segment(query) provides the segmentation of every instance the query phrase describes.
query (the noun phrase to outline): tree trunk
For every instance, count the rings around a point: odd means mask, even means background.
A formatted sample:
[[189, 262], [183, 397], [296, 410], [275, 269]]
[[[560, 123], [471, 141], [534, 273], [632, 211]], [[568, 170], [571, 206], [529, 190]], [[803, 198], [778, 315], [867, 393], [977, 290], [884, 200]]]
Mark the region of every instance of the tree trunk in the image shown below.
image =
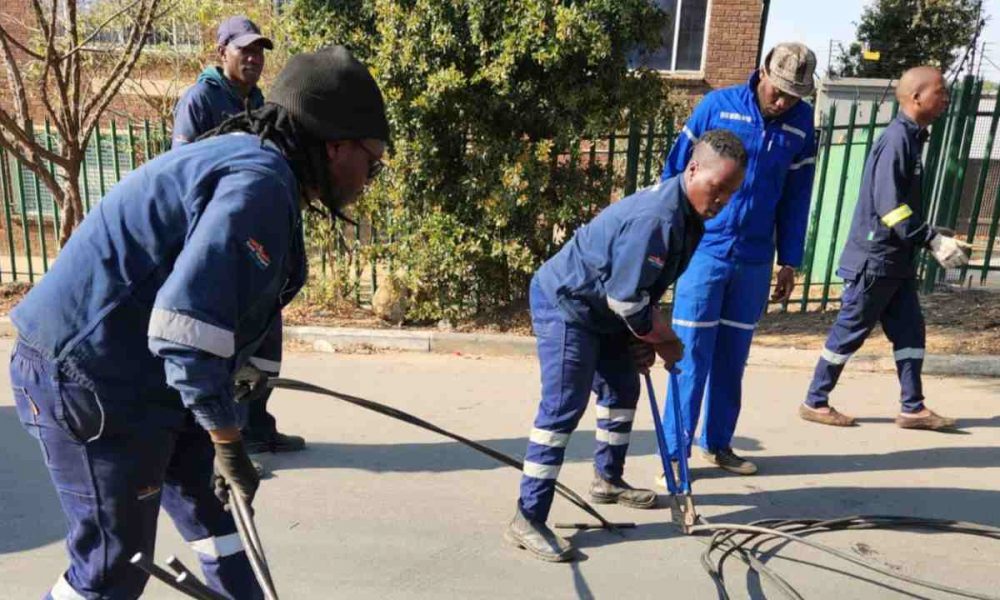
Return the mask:
[[65, 245], [75, 228], [84, 217], [79, 184], [80, 180], [79, 176], [80, 162], [71, 160], [70, 166], [66, 171], [66, 178], [61, 187], [62, 195], [60, 206], [63, 218], [61, 225], [59, 244], [61, 249]]

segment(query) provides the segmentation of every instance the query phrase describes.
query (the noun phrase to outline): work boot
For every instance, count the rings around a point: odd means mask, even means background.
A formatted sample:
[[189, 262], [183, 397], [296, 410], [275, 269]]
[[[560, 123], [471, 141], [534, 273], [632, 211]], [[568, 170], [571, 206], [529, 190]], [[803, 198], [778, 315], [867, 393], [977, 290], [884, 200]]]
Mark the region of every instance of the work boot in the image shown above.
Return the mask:
[[245, 438], [244, 441], [249, 454], [255, 454], [269, 452], [275, 453], [300, 451], [306, 448], [306, 444], [304, 438], [299, 436], [291, 435], [287, 435], [276, 431], [268, 438], [263, 439], [255, 438]]
[[603, 479], [595, 470], [595, 476], [590, 491], [590, 497], [593, 502], [600, 504], [620, 504], [631, 508], [646, 509], [654, 508], [657, 503], [657, 494], [654, 490], [634, 488], [628, 484], [621, 478], [611, 481]]
[[702, 456], [709, 462], [716, 465], [729, 472], [742, 475], [751, 475], [756, 473], [758, 469], [754, 463], [735, 454], [731, 448], [725, 448], [712, 452], [702, 448]]
[[526, 550], [537, 559], [549, 562], [568, 562], [576, 559], [576, 553], [571, 543], [567, 540], [557, 535], [543, 523], [528, 520], [518, 508], [514, 517], [505, 531], [504, 536], [505, 541], [514, 546]]
[[855, 418], [841, 413], [831, 406], [823, 408], [814, 408], [804, 404], [800, 404], [798, 411], [800, 417], [804, 420], [831, 426], [846, 427], [855, 426]]
[[905, 413], [901, 413], [896, 417], [895, 421], [898, 427], [905, 429], [942, 430], [954, 429], [956, 426], [956, 420], [951, 418], [944, 417], [935, 413], [929, 409], [925, 408], [920, 412], [912, 414]]

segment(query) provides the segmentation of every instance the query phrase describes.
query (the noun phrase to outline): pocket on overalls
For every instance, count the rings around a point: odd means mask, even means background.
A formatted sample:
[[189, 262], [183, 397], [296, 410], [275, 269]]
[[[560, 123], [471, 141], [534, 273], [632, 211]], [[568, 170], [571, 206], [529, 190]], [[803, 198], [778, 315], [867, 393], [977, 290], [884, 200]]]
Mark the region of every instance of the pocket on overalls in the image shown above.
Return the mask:
[[59, 398], [59, 402], [55, 408], [56, 418], [70, 436], [77, 441], [83, 444], [97, 440], [104, 431], [105, 421], [105, 413], [102, 403], [95, 393], [82, 385], [60, 374], [57, 384]]
[[26, 388], [22, 386], [12, 385], [13, 394], [16, 412], [20, 422], [26, 431], [35, 439], [39, 439], [39, 429], [38, 418], [40, 414], [40, 410], [36, 403], [32, 400]]

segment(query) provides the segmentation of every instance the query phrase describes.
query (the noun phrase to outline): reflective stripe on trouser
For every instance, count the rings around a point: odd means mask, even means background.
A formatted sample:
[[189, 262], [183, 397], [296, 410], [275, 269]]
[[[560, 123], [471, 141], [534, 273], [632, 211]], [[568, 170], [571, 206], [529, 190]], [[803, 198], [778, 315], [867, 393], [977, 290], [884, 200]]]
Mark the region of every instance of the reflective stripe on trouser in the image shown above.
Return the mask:
[[921, 374], [925, 348], [925, 327], [918, 299], [915, 280], [883, 278], [864, 274], [845, 284], [840, 311], [834, 324], [831, 328], [817, 364], [805, 403], [815, 408], [829, 405], [829, 397], [850, 357], [862, 346], [875, 324], [881, 322], [884, 332], [893, 345], [898, 377], [900, 382], [902, 410], [906, 412], [919, 412], [923, 407]]
[[523, 514], [530, 520], [544, 522], [548, 516], [555, 490], [555, 482], [564, 459], [566, 444], [585, 411], [592, 390], [598, 394], [598, 427], [595, 465], [599, 473], [606, 478], [617, 478], [622, 474], [634, 412], [639, 393], [638, 374], [626, 347], [630, 333], [600, 335], [573, 324], [566, 323], [560, 311], [545, 298], [544, 293], [532, 282], [530, 296], [532, 319], [541, 371], [542, 397], [530, 436], [525, 455], [525, 468], [521, 479], [519, 505]]
[[[674, 330], [684, 345], [684, 357], [677, 365], [681, 372], [677, 377], [679, 388], [668, 386], [668, 402], [680, 399], [683, 430], [685, 434], [685, 452], [690, 453], [692, 440], [700, 418], [702, 424], [699, 445], [710, 450], [730, 447], [741, 408], [742, 380], [755, 327], [766, 306], [772, 271], [771, 265], [724, 261], [699, 250], [677, 283], [673, 321]], [[663, 408], [663, 422], [668, 449], [675, 458], [678, 454], [678, 445], [674, 435], [674, 411]]]
[[[26, 430], [39, 441], [69, 527], [66, 543], [71, 565], [49, 595], [54, 598], [68, 598], [70, 589], [84, 598], [134, 599], [141, 595], [149, 577], [128, 562], [137, 551], [153, 556], [158, 515], [162, 503], [187, 540], [232, 534], [236, 527], [211, 490], [213, 449], [206, 433], [196, 426], [174, 391], [164, 389], [130, 390], [97, 396], [66, 378], [30, 348], [18, 343], [11, 358], [10, 374], [18, 416]], [[221, 559], [201, 560], [208, 584], [230, 598], [261, 598], [261, 594], [244, 553]]]

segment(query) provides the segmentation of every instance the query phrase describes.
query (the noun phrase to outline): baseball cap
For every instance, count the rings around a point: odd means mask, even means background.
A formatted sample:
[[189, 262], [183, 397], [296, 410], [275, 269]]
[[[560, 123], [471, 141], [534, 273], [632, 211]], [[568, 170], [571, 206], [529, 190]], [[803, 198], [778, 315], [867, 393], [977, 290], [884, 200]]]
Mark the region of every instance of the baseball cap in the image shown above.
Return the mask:
[[776, 45], [767, 55], [764, 62], [764, 71], [771, 83], [780, 90], [784, 92], [800, 98], [812, 94], [814, 87], [813, 75], [816, 67], [816, 56], [808, 47], [803, 44], [795, 42], [787, 42]]
[[220, 47], [232, 44], [238, 48], [243, 48], [257, 41], [262, 41], [262, 46], [269, 50], [273, 49], [273, 42], [268, 38], [262, 35], [258, 26], [245, 16], [234, 16], [228, 18], [221, 23], [218, 29], [217, 42]]

